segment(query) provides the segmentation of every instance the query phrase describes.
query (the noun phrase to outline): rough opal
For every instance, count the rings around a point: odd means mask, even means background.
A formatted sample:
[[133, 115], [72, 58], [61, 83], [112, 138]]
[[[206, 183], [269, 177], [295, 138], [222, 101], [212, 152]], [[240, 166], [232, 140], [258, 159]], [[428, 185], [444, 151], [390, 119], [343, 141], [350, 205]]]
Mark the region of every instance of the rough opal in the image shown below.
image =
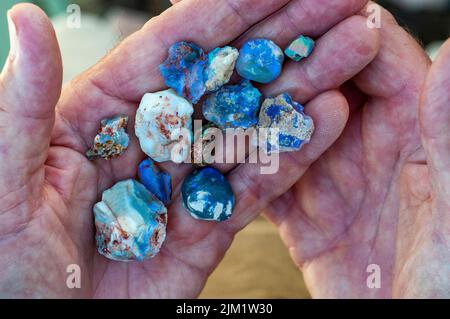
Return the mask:
[[175, 90], [179, 95], [184, 97], [193, 103], [197, 103], [205, 92], [206, 88], [204, 78], [204, 72], [207, 62], [207, 57], [202, 48], [193, 43], [182, 41], [183, 42], [178, 42], [171, 46], [169, 50], [169, 55], [166, 61], [160, 65], [160, 71], [167, 86]]
[[220, 90], [208, 96], [203, 105], [203, 114], [206, 119], [212, 122], [222, 129], [231, 128], [242, 128], [246, 129], [256, 125], [258, 121], [258, 114], [262, 100], [262, 95], [259, 90], [252, 85], [247, 79], [236, 85], [230, 85], [222, 87]]
[[94, 210], [96, 230], [96, 245], [99, 253], [110, 259], [118, 261], [131, 261], [135, 260], [140, 261], [154, 257], [160, 250], [166, 236], [167, 211], [163, 204], [141, 184], [134, 180], [127, 180], [118, 183], [103, 193], [102, 200], [94, 206]]
[[126, 128], [128, 123], [128, 117], [123, 115], [118, 115], [114, 117], [102, 120], [100, 129], [94, 140], [94, 144], [90, 150], [86, 152], [86, 156], [91, 160], [92, 160], [98, 157], [108, 160], [119, 156], [128, 148], [129, 142], [129, 137], [126, 132]]
[[138, 169], [139, 179], [142, 184], [154, 195], [162, 202], [166, 205], [170, 203], [171, 199], [172, 189], [171, 182], [171, 178], [170, 174], [162, 171], [155, 163], [152, 159], [147, 159], [140, 163]]
[[232, 75], [239, 55], [239, 51], [233, 47], [227, 46], [223, 48], [217, 48], [212, 51], [208, 55], [208, 63], [204, 73], [206, 89], [207, 92], [213, 92], [219, 89], [230, 81]]
[[302, 35], [292, 42], [285, 51], [285, 53], [288, 57], [297, 62], [301, 61], [303, 59], [308, 57], [312, 52], [314, 48], [315, 44], [314, 40], [308, 37]]
[[235, 200], [231, 186], [222, 173], [211, 167], [204, 167], [196, 170], [189, 175], [184, 181], [182, 187], [182, 194], [184, 206], [191, 215], [196, 219], [221, 222], [230, 218], [233, 211]]
[[272, 82], [280, 76], [284, 59], [284, 53], [273, 41], [265, 39], [251, 39], [244, 44], [240, 50], [236, 67], [237, 71], [243, 78], [265, 84]]
[[176, 163], [182, 163], [189, 155], [192, 142], [192, 115], [194, 111], [191, 103], [182, 97], [178, 96], [172, 89], [160, 92], [145, 94], [141, 102], [136, 115], [135, 132], [140, 142], [141, 149], [150, 157], [154, 160], [158, 162], [172, 161]]
[[286, 152], [299, 151], [304, 144], [308, 144], [314, 131], [314, 124], [312, 118], [304, 114], [304, 110], [303, 106], [296, 102], [287, 93], [283, 93], [275, 98], [269, 98], [265, 100], [262, 106], [259, 119], [259, 129], [275, 129], [273, 130], [260, 130], [259, 145], [269, 153]]

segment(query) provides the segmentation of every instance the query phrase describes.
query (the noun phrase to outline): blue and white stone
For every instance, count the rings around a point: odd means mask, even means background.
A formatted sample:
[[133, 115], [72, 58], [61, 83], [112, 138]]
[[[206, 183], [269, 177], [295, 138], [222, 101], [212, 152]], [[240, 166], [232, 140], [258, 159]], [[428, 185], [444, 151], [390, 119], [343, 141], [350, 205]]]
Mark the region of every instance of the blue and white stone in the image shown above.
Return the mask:
[[167, 86], [175, 90], [179, 95], [184, 97], [193, 103], [197, 103], [206, 91], [204, 76], [204, 71], [207, 64], [207, 57], [202, 48], [195, 44], [190, 42], [181, 41], [172, 45], [169, 50], [169, 55], [166, 61], [160, 65], [160, 71]]
[[155, 163], [152, 159], [146, 159], [140, 163], [138, 169], [139, 179], [142, 184], [165, 205], [169, 204], [171, 200], [172, 189], [171, 182], [171, 175], [161, 170]]
[[172, 161], [176, 163], [182, 163], [188, 158], [193, 138], [192, 127], [192, 115], [194, 111], [192, 104], [184, 98], [176, 94], [172, 89], [164, 91], [145, 94], [141, 102], [136, 115], [135, 132], [140, 142], [141, 150], [154, 160], [158, 162]]
[[239, 51], [235, 48], [228, 46], [221, 48], [217, 48], [212, 51], [208, 55], [208, 61], [207, 66], [204, 73], [206, 89], [207, 92], [212, 92], [216, 91], [229, 82], [233, 73], [239, 54]]
[[141, 261], [153, 257], [158, 254], [166, 237], [167, 211], [163, 203], [152, 194], [141, 184], [134, 180], [129, 179], [116, 184], [110, 189], [103, 192], [102, 201], [96, 204], [94, 208], [96, 231], [95, 239], [98, 252], [107, 258], [118, 261]]
[[243, 45], [239, 52], [239, 57], [237, 61], [236, 70], [243, 78], [260, 83], [266, 84], [272, 82], [280, 76], [284, 59], [284, 53], [273, 41], [266, 39], [251, 39]]
[[242, 128], [246, 129], [255, 126], [258, 122], [258, 115], [261, 105], [262, 99], [262, 95], [259, 90], [252, 85], [249, 81], [245, 80], [236, 85], [231, 85], [225, 86], [216, 92], [208, 96], [203, 105], [202, 111], [205, 118], [217, 125], [220, 129], [233, 128]]
[[183, 182], [182, 189], [183, 204], [187, 211], [195, 218], [201, 220], [221, 222], [230, 218], [233, 212], [235, 202], [235, 198], [231, 186], [222, 173], [216, 169], [211, 167], [204, 167], [196, 170], [189, 175]]
[[259, 137], [258, 141], [253, 141], [269, 153], [291, 152], [300, 150], [302, 146], [310, 142], [314, 129], [314, 123], [311, 117], [307, 116], [304, 112], [304, 107], [297, 102], [295, 102], [286, 92], [274, 98], [267, 98], [262, 105], [259, 117]]
[[129, 146], [129, 137], [126, 132], [126, 128], [128, 123], [128, 117], [123, 115], [118, 115], [114, 117], [102, 120], [100, 129], [94, 140], [92, 148], [86, 152], [86, 156], [91, 160], [98, 158], [103, 158], [107, 160], [120, 156]]
[[315, 44], [314, 40], [308, 37], [301, 35], [295, 40], [291, 43], [285, 51], [285, 53], [288, 57], [297, 62], [298, 62], [305, 58], [309, 57], [313, 50], [315, 46]]

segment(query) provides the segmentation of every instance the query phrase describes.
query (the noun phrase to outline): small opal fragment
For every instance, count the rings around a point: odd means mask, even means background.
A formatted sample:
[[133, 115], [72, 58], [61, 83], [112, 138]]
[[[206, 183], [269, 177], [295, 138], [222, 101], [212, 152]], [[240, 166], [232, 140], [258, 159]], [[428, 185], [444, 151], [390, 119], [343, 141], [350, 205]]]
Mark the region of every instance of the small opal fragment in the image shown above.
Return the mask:
[[163, 204], [141, 184], [134, 180], [129, 179], [118, 183], [103, 193], [102, 200], [94, 206], [96, 233], [95, 239], [98, 252], [108, 258], [117, 261], [131, 261], [135, 260], [140, 261], [154, 257], [160, 250], [166, 236], [167, 210]]
[[179, 95], [184, 97], [193, 103], [197, 103], [205, 92], [206, 88], [204, 78], [204, 73], [207, 63], [207, 57], [202, 48], [193, 43], [182, 41], [183, 42], [178, 42], [171, 46], [169, 50], [169, 55], [166, 61], [160, 65], [160, 71], [167, 86], [175, 90]]
[[280, 76], [284, 59], [284, 53], [273, 41], [265, 39], [251, 39], [244, 44], [240, 50], [236, 68], [238, 73], [244, 78], [250, 80], [265, 84], [272, 82]]
[[312, 52], [314, 48], [315, 44], [314, 40], [308, 37], [302, 35], [292, 42], [285, 51], [285, 53], [288, 57], [297, 62], [301, 61], [303, 59], [308, 57]]
[[208, 63], [204, 73], [205, 78], [206, 92], [213, 92], [219, 89], [230, 81], [232, 75], [239, 55], [239, 51], [233, 47], [227, 46], [223, 48], [217, 48], [212, 51], [208, 55]]
[[162, 202], [166, 205], [170, 203], [171, 199], [172, 189], [171, 182], [171, 178], [170, 174], [166, 173], [159, 169], [159, 168], [152, 159], [147, 159], [140, 163], [138, 168], [139, 178], [140, 182], [154, 195]]
[[230, 218], [233, 211], [235, 200], [231, 186], [222, 173], [216, 169], [211, 167], [204, 167], [196, 170], [189, 175], [184, 181], [182, 187], [182, 194], [184, 206], [191, 215], [196, 219], [221, 222]]
[[86, 154], [89, 160], [92, 160], [99, 157], [108, 160], [119, 156], [128, 148], [129, 142], [129, 137], [126, 131], [128, 121], [128, 117], [123, 115], [119, 115], [114, 117], [102, 120], [100, 129], [94, 140], [94, 145]]
[[231, 85], [225, 86], [216, 92], [208, 96], [203, 105], [203, 114], [206, 119], [212, 122], [222, 129], [231, 128], [242, 128], [246, 129], [256, 125], [258, 121], [258, 114], [262, 100], [262, 95], [259, 90], [252, 85], [250, 81], [245, 80], [237, 85]]
[[141, 149], [150, 157], [154, 160], [158, 162], [172, 161], [176, 163], [182, 163], [189, 155], [193, 137], [192, 128], [192, 115], [194, 111], [191, 103], [184, 98], [177, 95], [172, 89], [160, 92], [145, 94], [141, 102], [136, 115], [135, 132], [140, 142]]
[[[259, 145], [269, 153], [286, 152], [299, 151], [304, 144], [308, 144], [314, 131], [314, 124], [312, 118], [304, 114], [304, 110], [303, 106], [296, 102], [286, 93], [273, 98], [267, 98], [262, 105], [259, 120], [259, 126], [260, 130], [259, 137]], [[276, 139], [270, 134], [275, 134]]]

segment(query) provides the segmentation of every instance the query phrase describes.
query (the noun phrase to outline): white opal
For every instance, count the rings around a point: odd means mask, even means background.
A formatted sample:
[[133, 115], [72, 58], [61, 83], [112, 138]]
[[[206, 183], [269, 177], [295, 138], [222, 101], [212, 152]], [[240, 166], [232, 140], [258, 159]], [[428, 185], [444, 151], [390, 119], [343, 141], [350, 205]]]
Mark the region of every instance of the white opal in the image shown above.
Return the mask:
[[158, 162], [172, 161], [176, 163], [182, 163], [188, 158], [193, 138], [192, 127], [192, 115], [194, 111], [193, 106], [189, 101], [178, 95], [171, 89], [163, 91], [145, 94], [141, 102], [136, 115], [135, 132], [140, 142], [141, 149], [154, 160]]
[[223, 48], [218, 48], [209, 53], [208, 58], [208, 65], [206, 69], [206, 89], [209, 93], [217, 90], [221, 87], [229, 82], [233, 73], [237, 60], [239, 56], [239, 51], [235, 48], [227, 46]]

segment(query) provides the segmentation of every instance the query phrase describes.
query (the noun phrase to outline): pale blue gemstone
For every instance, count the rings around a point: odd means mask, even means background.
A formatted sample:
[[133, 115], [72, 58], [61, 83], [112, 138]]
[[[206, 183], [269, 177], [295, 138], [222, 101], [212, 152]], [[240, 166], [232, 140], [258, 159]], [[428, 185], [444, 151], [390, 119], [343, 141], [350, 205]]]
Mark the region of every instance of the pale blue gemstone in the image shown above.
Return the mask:
[[285, 53], [288, 57], [297, 62], [301, 61], [303, 59], [308, 57], [312, 52], [315, 46], [315, 41], [310, 38], [302, 35], [292, 42], [289, 46], [285, 51]]
[[99, 253], [110, 259], [120, 261], [130, 261], [134, 260], [141, 261], [155, 256], [160, 250], [166, 236], [167, 210], [162, 202], [152, 194], [141, 183], [131, 179], [116, 184], [110, 189], [103, 192], [102, 201], [98, 203], [94, 206], [94, 210], [96, 230], [96, 245]]
[[283, 52], [273, 41], [265, 39], [251, 39], [244, 44], [240, 50], [239, 57], [237, 61], [236, 70], [243, 78], [260, 83], [266, 84], [272, 82], [280, 76], [284, 59], [284, 55]]

